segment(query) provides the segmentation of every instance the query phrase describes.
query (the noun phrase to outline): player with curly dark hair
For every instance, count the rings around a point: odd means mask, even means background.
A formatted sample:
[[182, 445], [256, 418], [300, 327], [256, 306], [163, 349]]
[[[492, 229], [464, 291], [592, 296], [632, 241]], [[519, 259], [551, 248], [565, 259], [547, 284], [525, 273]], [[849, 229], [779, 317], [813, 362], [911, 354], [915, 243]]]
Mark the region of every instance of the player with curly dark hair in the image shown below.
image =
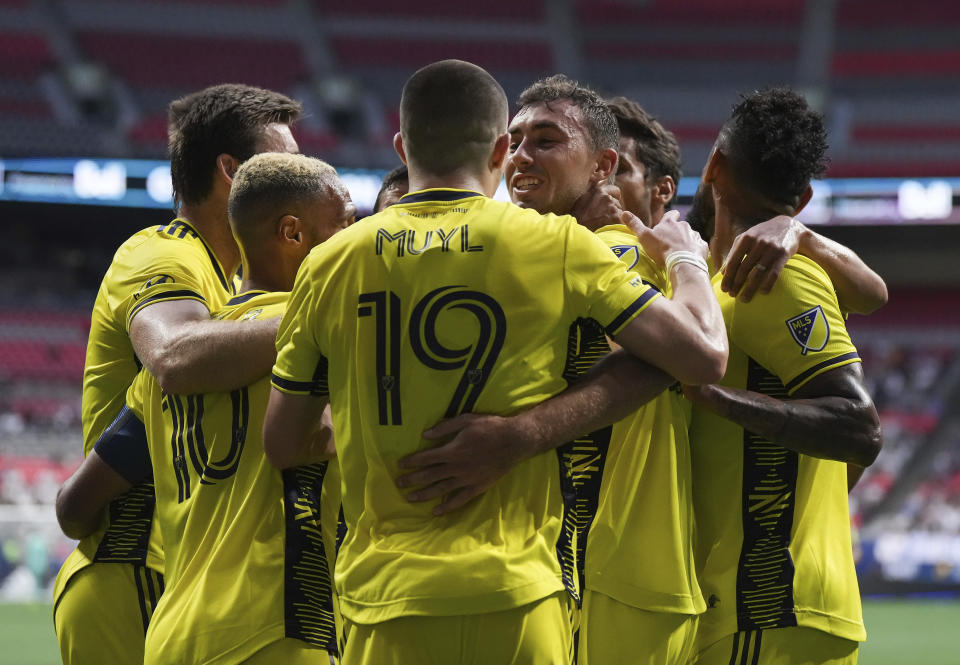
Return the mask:
[[[716, 288], [728, 329], [730, 352], [727, 373], [719, 384], [684, 388], [695, 406], [691, 433], [694, 507], [698, 529], [696, 559], [702, 592], [709, 608], [701, 617], [696, 646], [697, 664], [831, 662], [856, 663], [858, 644], [865, 636], [851, 542], [847, 499], [848, 483], [876, 458], [882, 444], [878, 415], [864, 385], [860, 360], [846, 330], [844, 316], [830, 278], [821, 266], [803, 255], [791, 257], [770, 293], [746, 303]], [[738, 235], [774, 214], [795, 215], [812, 197], [811, 180], [825, 172], [827, 143], [822, 119], [797, 92], [774, 88], [743, 97], [723, 127], [704, 170], [697, 205], [712, 204], [714, 224], [710, 250], [715, 262], [726, 256]]]

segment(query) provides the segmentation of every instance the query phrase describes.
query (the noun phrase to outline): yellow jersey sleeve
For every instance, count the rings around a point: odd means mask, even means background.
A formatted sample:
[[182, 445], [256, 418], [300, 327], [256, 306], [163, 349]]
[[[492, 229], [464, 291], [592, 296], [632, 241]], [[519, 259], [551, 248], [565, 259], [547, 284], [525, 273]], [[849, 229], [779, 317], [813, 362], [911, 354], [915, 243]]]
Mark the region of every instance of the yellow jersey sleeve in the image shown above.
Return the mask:
[[860, 360], [848, 334], [835, 292], [826, 274], [817, 264], [803, 256], [795, 256], [789, 260], [780, 278], [769, 295], [757, 297], [747, 303], [736, 301], [731, 308], [732, 314], [728, 323], [730, 336], [745, 353], [777, 376], [791, 394], [812, 378], [828, 370]]
[[624, 264], [613, 256], [608, 246], [593, 233], [578, 224], [570, 224], [566, 236], [566, 249], [564, 265], [564, 281], [574, 303], [580, 302], [578, 309], [587, 312], [604, 327], [607, 335], [614, 336], [630, 321], [646, 308], [660, 293], [643, 282], [641, 278], [625, 269]]
[[664, 268], [659, 266], [645, 251], [632, 231], [624, 225], [610, 225], [598, 229], [595, 233], [625, 265], [628, 270], [638, 275], [649, 285], [655, 288], [668, 298], [672, 296], [672, 287], [669, 277]]
[[187, 246], [178, 247], [178, 252], [174, 253], [160, 243], [145, 243], [141, 251], [131, 258], [137, 261], [136, 267], [132, 266], [129, 274], [136, 277], [139, 283], [130, 284], [133, 288], [119, 303], [117, 314], [125, 323], [127, 331], [134, 316], [147, 306], [163, 301], [186, 299], [199, 301], [210, 309], [220, 303], [208, 303], [203, 294], [209, 290], [198, 275], [195, 267], [202, 264], [206, 257], [200, 256], [198, 248]]
[[[318, 296], [313, 277], [317, 253], [313, 251], [304, 262], [299, 271], [285, 312], [278, 330], [276, 345], [278, 356], [273, 370], [272, 385], [280, 391], [292, 394], [324, 396], [329, 394], [327, 383], [327, 358], [321, 353], [312, 322], [323, 320], [317, 313]], [[303, 368], [314, 368], [309, 376], [303, 374]]]

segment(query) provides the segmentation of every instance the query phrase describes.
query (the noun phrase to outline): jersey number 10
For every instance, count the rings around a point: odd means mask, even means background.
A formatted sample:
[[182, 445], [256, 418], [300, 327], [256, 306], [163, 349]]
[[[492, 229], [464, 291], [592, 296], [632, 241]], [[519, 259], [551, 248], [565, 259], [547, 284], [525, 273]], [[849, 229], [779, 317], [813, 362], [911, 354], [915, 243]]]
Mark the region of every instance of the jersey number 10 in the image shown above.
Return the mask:
[[[447, 418], [472, 410], [491, 373], [503, 346], [506, 334], [506, 319], [502, 308], [496, 300], [487, 294], [460, 286], [445, 286], [430, 292], [414, 305], [408, 323], [409, 343], [416, 358], [429, 368], [444, 371], [464, 369], [445, 414]], [[373, 317], [376, 334], [376, 371], [379, 421], [381, 425], [402, 425], [400, 369], [403, 324], [401, 298], [391, 290], [360, 294], [358, 301], [358, 317]], [[480, 328], [476, 338], [462, 347], [450, 348], [440, 342], [437, 330], [438, 317], [447, 309], [465, 310], [476, 318]]]

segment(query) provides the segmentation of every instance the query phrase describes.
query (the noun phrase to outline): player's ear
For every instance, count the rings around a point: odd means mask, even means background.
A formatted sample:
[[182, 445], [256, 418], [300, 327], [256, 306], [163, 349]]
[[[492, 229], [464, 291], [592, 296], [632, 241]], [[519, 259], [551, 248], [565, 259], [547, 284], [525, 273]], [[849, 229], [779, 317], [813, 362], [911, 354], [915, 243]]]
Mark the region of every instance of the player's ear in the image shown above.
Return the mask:
[[299, 245], [302, 241], [302, 224], [299, 218], [291, 214], [287, 214], [280, 218], [278, 225], [278, 229], [281, 240], [286, 244], [290, 244]]
[[232, 184], [233, 178], [240, 164], [236, 158], [226, 153], [221, 153], [216, 159], [218, 175], [225, 180], [228, 185]]
[[702, 180], [709, 183], [717, 179], [720, 171], [723, 167], [726, 161], [726, 157], [718, 148], [714, 147], [708, 159], [703, 171]]
[[813, 192], [812, 185], [808, 184], [807, 188], [805, 190], [800, 196], [798, 205], [793, 213], [794, 216], [801, 211], [807, 204], [811, 200]]
[[671, 201], [675, 194], [677, 186], [672, 176], [668, 175], [663, 175], [655, 183], [653, 189], [653, 196], [665, 206]]
[[597, 161], [597, 165], [592, 177], [593, 182], [603, 182], [609, 180], [615, 175], [618, 161], [618, 152], [611, 147], [602, 151]]
[[503, 168], [509, 151], [510, 136], [507, 132], [498, 137], [493, 147], [488, 167], [492, 170], [498, 170]]
[[393, 145], [398, 155], [403, 163], [407, 165], [407, 159], [405, 154], [405, 150], [401, 133], [397, 132], [393, 139]]

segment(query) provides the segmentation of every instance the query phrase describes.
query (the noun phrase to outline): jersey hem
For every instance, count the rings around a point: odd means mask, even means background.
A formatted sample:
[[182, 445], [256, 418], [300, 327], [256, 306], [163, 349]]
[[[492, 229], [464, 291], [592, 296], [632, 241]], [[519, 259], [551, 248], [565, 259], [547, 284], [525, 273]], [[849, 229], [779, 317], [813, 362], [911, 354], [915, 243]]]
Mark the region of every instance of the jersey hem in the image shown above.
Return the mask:
[[701, 594], [673, 594], [651, 591], [620, 580], [602, 578], [598, 575], [587, 579], [586, 586], [587, 590], [602, 594], [620, 603], [646, 611], [679, 614], [699, 615], [706, 611], [706, 604]]
[[367, 603], [351, 600], [341, 595], [339, 599], [342, 616], [354, 623], [361, 624], [376, 624], [403, 616], [449, 616], [483, 614], [508, 610], [532, 603], [564, 590], [561, 579], [557, 577], [536, 582], [509, 590], [500, 590], [480, 595], [443, 598], [430, 597], [406, 598], [378, 603]]
[[[749, 629], [770, 630], [794, 627], [804, 627], [817, 630], [838, 637], [857, 642], [865, 642], [866, 632], [862, 622], [827, 613], [810, 610], [795, 610], [781, 615], [780, 621], [788, 617], [795, 620], [795, 625], [783, 626], [779, 625], [767, 626], [759, 626]], [[739, 631], [736, 616], [728, 617], [713, 624], [706, 620], [711, 614], [708, 612], [702, 615], [696, 638], [697, 644], [696, 651], [700, 652], [722, 639]]]

